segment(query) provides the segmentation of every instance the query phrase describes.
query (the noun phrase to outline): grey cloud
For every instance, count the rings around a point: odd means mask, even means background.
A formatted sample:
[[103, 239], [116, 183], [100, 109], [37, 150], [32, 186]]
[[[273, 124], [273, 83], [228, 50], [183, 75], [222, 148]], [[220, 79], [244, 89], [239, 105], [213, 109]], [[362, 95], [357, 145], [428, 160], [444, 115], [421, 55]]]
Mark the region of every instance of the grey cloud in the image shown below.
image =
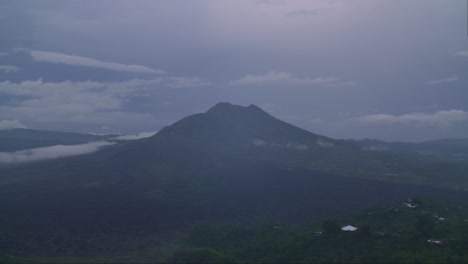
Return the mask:
[[380, 114], [361, 116], [363, 117], [356, 118], [356, 120], [363, 123], [372, 124], [408, 124], [428, 126], [434, 126], [442, 128], [447, 128], [456, 124], [468, 121], [468, 112], [461, 110], [451, 109], [453, 110], [438, 111], [430, 114], [424, 113], [415, 113], [399, 115]]
[[80, 127], [87, 126], [87, 130], [79, 130], [83, 132], [96, 131], [96, 127], [109, 126], [118, 131], [127, 132], [146, 131], [159, 128], [161, 121], [150, 112], [147, 106], [138, 103], [142, 100], [148, 100], [150, 110], [154, 108], [157, 97], [166, 89], [178, 93], [182, 88], [189, 89], [207, 83], [198, 78], [169, 77], [165, 76], [160, 78], [146, 79], [135, 79], [119, 82], [102, 82], [92, 81], [72, 82], [68, 81], [62, 82], [45, 82], [41, 80], [31, 81], [25, 81], [17, 83], [6, 81], [0, 83], [0, 97], [9, 99], [7, 104], [0, 105], [0, 119], [16, 119], [24, 121], [29, 125], [40, 126], [48, 130], [53, 125]]
[[432, 85], [436, 84], [440, 84], [454, 82], [459, 81], [459, 77], [456, 75], [452, 75], [452, 76], [445, 78], [434, 80], [429, 81], [426, 83]]
[[287, 1], [283, 0], [257, 0], [256, 2], [260, 4], [267, 5], [283, 5], [287, 4]]
[[0, 65], [0, 72], [13, 73], [17, 72], [21, 70], [22, 69], [16, 66], [4, 65]]
[[56, 83], [42, 82], [41, 80], [33, 81], [26, 81], [18, 83], [4, 82], [0, 83], [0, 95], [9, 96], [14, 99], [10, 104], [0, 106], [0, 118], [12, 118], [35, 123], [53, 123], [55, 122], [84, 124], [82, 123], [105, 125], [106, 122], [117, 122], [122, 118], [126, 119], [141, 120], [145, 118], [137, 118], [142, 115], [147, 118], [149, 114], [127, 113], [122, 113], [122, 109], [126, 103], [134, 97], [139, 96], [160, 83], [162, 80], [140, 80], [136, 79], [123, 82], [94, 82], [90, 81], [82, 82], [62, 82]]
[[[133, 79], [121, 82], [98, 82], [94, 81], [72, 82], [43, 82], [42, 80], [30, 81], [24, 81], [19, 83], [7, 82], [0, 82], [0, 95], [6, 96], [10, 96], [16, 99], [13, 104], [0, 106], [0, 118], [18, 118], [22, 119], [26, 118], [40, 120], [63, 120], [86, 119], [86, 116], [100, 113], [109, 115], [114, 111], [120, 111], [136, 97], [149, 96], [155, 96], [152, 94], [155, 90], [162, 89], [182, 88], [197, 87], [206, 83], [197, 78], [166, 77], [143, 80], [145, 79]], [[97, 116], [95, 116], [89, 119], [91, 120]]]
[[468, 49], [467, 51], [463, 51], [455, 52], [454, 55], [457, 56], [464, 57], [468, 57]]
[[248, 75], [244, 77], [234, 81], [230, 82], [230, 85], [252, 85], [275, 84], [303, 85], [320, 86], [341, 86], [354, 85], [356, 82], [347, 81], [343, 81], [339, 78], [331, 76], [329, 77], [303, 78], [296, 77], [291, 74], [286, 72], [282, 72], [270, 71], [265, 74], [261, 75]]
[[357, 82], [353, 81], [341, 81], [343, 82], [337, 81], [339, 82], [328, 83], [327, 86], [336, 87], [340, 87], [353, 86], [357, 85]]
[[143, 132], [136, 134], [125, 135], [119, 136], [113, 139], [118, 140], [136, 140], [150, 137], [156, 134], [158, 132], [156, 131], [154, 132]]
[[294, 2], [291, 5], [291, 7], [298, 7], [296, 6], [305, 7], [309, 8], [303, 8], [295, 9], [285, 14], [285, 17], [292, 18], [302, 18], [313, 17], [318, 15], [324, 11], [328, 11], [345, 7], [345, 2], [341, 1], [318, 0], [320, 1], [305, 1], [300, 5], [295, 5]]
[[17, 120], [0, 120], [0, 130], [5, 130], [19, 128], [26, 128], [26, 126], [19, 121]]
[[0, 163], [19, 163], [36, 161], [50, 159], [54, 159], [71, 156], [80, 155], [91, 153], [97, 151], [102, 147], [111, 145], [116, 143], [101, 141], [96, 142], [91, 142], [83, 144], [77, 145], [58, 145], [47, 147], [38, 148], [13, 152], [0, 152]]
[[139, 65], [130, 65], [110, 62], [106, 62], [102, 61], [92, 58], [55, 52], [34, 50], [27, 50], [33, 58], [36, 61], [77, 66], [81, 66], [88, 67], [104, 69], [114, 71], [126, 72], [139, 73], [162, 74], [164, 73], [164, 71], [150, 68], [145, 66]]
[[212, 84], [208, 82], [201, 79], [197, 77], [186, 78], [184, 77], [171, 77], [167, 78], [167, 86], [170, 88], [191, 88], [193, 87], [208, 86]]
[[319, 14], [319, 10], [315, 9], [310, 9], [306, 10], [297, 10], [289, 12], [284, 16], [286, 17], [308, 17], [315, 16]]

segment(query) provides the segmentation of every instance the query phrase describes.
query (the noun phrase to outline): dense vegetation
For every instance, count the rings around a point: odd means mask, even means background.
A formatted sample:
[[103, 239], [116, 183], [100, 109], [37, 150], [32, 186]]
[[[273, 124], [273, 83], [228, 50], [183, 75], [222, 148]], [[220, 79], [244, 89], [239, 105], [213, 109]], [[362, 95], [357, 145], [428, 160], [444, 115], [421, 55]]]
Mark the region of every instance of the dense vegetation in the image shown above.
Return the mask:
[[[413, 199], [412, 203], [402, 203], [389, 207], [372, 208], [354, 216], [325, 221], [320, 225], [315, 224], [296, 226], [281, 225], [277, 226], [268, 225], [248, 227], [242, 226], [213, 226], [194, 229], [184, 246], [169, 259], [175, 262], [229, 262], [250, 263], [254, 262], [269, 263], [289, 263], [293, 262], [322, 263], [466, 263], [468, 259], [468, 208], [456, 204], [437, 202], [419, 199]], [[355, 225], [359, 229], [354, 232], [341, 231], [340, 227], [349, 224]]]
[[[25, 257], [15, 257], [8, 254], [0, 254], [0, 262], [111, 262], [146, 262], [208, 263], [328, 263], [466, 263], [468, 259], [467, 247], [468, 243], [468, 207], [457, 203], [427, 199], [414, 199], [410, 202], [402, 202], [388, 206], [375, 207], [350, 215], [323, 221], [305, 223], [300, 225], [263, 223], [249, 224], [201, 224], [186, 230], [185, 234], [181, 233], [177, 236], [153, 236], [152, 240], [142, 239], [152, 246], [143, 246], [142, 241], [124, 233], [105, 236], [75, 233], [70, 233], [68, 238], [61, 240], [63, 253], [47, 257], [46, 251]], [[352, 225], [358, 228], [355, 232], [344, 232], [340, 228], [346, 225]], [[54, 246], [53, 240], [61, 238], [54, 237], [41, 241], [50, 247]]]

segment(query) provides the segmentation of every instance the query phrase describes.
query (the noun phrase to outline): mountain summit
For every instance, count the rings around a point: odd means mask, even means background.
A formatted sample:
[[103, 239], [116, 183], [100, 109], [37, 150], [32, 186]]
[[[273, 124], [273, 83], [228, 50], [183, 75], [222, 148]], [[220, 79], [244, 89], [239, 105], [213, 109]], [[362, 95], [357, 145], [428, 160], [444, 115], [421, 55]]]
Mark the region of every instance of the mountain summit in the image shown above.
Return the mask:
[[182, 119], [170, 126], [163, 128], [154, 138], [177, 138], [184, 141], [188, 141], [208, 147], [219, 149], [234, 148], [259, 147], [270, 147], [285, 148], [308, 149], [318, 147], [330, 147], [334, 146], [351, 147], [343, 142], [315, 134], [282, 121], [272, 116], [260, 108], [252, 104], [246, 107], [223, 102], [217, 104], [204, 113], [195, 114]]
[[211, 114], [215, 114], [215, 115], [232, 113], [236, 111], [241, 113], [241, 111], [245, 112], [249, 111], [251, 113], [256, 112], [260, 112], [266, 114], [268, 114], [267, 113], [258, 107], [252, 104], [247, 107], [240, 106], [238, 105], [234, 105], [230, 103], [226, 102], [220, 102], [215, 105], [209, 109], [206, 113]]

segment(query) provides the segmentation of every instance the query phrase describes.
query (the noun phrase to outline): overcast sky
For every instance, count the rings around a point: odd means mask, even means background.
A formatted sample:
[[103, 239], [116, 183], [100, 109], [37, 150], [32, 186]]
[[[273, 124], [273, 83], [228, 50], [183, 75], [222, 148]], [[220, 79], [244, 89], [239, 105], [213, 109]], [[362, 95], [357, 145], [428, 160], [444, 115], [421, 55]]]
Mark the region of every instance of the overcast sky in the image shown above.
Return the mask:
[[133, 133], [158, 130], [187, 115], [205, 111], [220, 100], [242, 105], [255, 104], [277, 117], [313, 132], [336, 138], [368, 138], [413, 141], [452, 137], [468, 137], [468, 48], [466, 0], [245, 0], [221, 0], [77, 1], [0, 1], [0, 129], [19, 127], [54, 130], [99, 133]]

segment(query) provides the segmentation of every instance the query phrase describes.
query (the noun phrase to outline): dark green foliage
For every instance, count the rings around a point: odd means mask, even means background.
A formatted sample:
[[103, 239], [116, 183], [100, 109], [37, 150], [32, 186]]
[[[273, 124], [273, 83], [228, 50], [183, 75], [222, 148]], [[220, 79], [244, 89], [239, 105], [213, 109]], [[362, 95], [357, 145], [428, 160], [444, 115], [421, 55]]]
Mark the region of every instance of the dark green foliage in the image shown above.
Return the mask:
[[321, 227], [324, 233], [327, 234], [333, 235], [339, 232], [340, 232], [340, 226], [335, 222], [331, 220], [327, 220], [323, 222]]
[[173, 263], [236, 263], [233, 259], [227, 256], [222, 253], [210, 248], [193, 248], [191, 249], [187, 249], [181, 250], [176, 253], [167, 261]]
[[432, 237], [432, 236], [434, 232], [435, 224], [432, 216], [430, 215], [423, 215], [419, 216], [415, 226], [415, 233], [418, 237], [427, 238]]
[[0, 263], [9, 263], [13, 264], [14, 263], [21, 263], [23, 262], [19, 260], [12, 257], [6, 256], [4, 256], [0, 255]]
[[[460, 229], [466, 228], [465, 219], [468, 215], [467, 209], [456, 204], [444, 202], [431, 203], [429, 200], [423, 199], [425, 204], [433, 210], [409, 208], [404, 204], [398, 204], [391, 207], [374, 208], [347, 218], [326, 221], [321, 224], [322, 229], [330, 229], [336, 231], [337, 223], [343, 223], [348, 222], [359, 223], [359, 231], [353, 232], [340, 232], [317, 235], [318, 226], [313, 225], [291, 226], [275, 226], [263, 225], [239, 227], [225, 226], [212, 226], [194, 230], [187, 241], [186, 247], [207, 247], [230, 254], [241, 262], [282, 263], [422, 263], [464, 263], [468, 258], [465, 236], [460, 236]], [[421, 228], [426, 231], [430, 229], [431, 235], [440, 234], [431, 238], [443, 241], [451, 241], [441, 246], [429, 243], [427, 238], [413, 236]], [[442, 213], [450, 219], [446, 222], [440, 222], [432, 227], [426, 216]], [[388, 217], [388, 211], [392, 217]]]
[[366, 223], [367, 224], [362, 224], [359, 228], [357, 232], [358, 235], [363, 238], [368, 238], [372, 236], [372, 230], [373, 232], [371, 225]]

